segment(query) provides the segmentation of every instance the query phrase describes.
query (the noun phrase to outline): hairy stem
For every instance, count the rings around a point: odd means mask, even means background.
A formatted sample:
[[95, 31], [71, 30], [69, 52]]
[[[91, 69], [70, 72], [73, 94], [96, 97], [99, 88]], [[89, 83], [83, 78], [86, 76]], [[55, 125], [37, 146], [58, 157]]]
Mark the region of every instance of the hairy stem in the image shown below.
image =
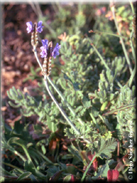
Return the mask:
[[[45, 85], [48, 92], [51, 98], [60, 111], [63, 117], [65, 118], [69, 125], [70, 125], [77, 135], [80, 135], [80, 132], [79, 131], [70, 120], [67, 116], [63, 109], [62, 109], [52, 94], [48, 86], [47, 77], [48, 76], [44, 76]], [[79, 138], [81, 138], [88, 143], [90, 143], [90, 141], [86, 139], [82, 136]]]
[[43, 68], [40, 61], [39, 60], [38, 55], [37, 57], [37, 52], [36, 47], [33, 47], [33, 51], [36, 59], [42, 71], [43, 71]]
[[68, 123], [73, 129], [77, 135], [80, 135], [80, 133], [73, 124], [68, 118], [64, 111], [60, 106], [52, 94], [48, 86], [47, 77], [48, 76], [44, 76], [45, 85], [48, 92], [51, 98], [56, 105], [60, 111], [62, 115], [66, 120]]
[[[74, 111], [69, 104], [65, 99], [63, 95], [62, 94], [54, 84], [50, 78], [48, 76], [47, 78], [49, 82], [59, 95], [64, 103], [66, 104], [73, 116], [77, 116], [76, 115]], [[77, 118], [81, 125], [85, 125], [84, 124], [80, 118]]]

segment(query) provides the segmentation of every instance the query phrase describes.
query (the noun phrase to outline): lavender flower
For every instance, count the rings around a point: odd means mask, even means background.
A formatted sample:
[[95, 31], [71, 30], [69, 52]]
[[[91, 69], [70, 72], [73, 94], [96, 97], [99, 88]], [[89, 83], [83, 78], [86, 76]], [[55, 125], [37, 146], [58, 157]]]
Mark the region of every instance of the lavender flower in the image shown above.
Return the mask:
[[47, 57], [48, 45], [48, 40], [44, 39], [46, 40], [42, 40], [42, 45], [44, 45], [40, 47], [41, 51], [40, 56], [41, 54], [41, 58], [43, 58]]
[[[48, 55], [49, 49], [48, 40], [44, 39], [46, 40], [42, 40], [42, 45], [44, 45], [40, 47], [41, 51], [41, 53], [40, 54], [42, 58], [46, 58]], [[51, 54], [52, 57], [56, 58], [57, 55], [59, 55], [59, 49], [62, 47], [57, 43]]]
[[[33, 31], [34, 31], [34, 27], [32, 22], [30, 21], [31, 22], [26, 22], [27, 27], [26, 31], [27, 29], [27, 33], [29, 33]], [[39, 21], [37, 25], [37, 32], [41, 33], [43, 30], [44, 25], [43, 27], [42, 25], [42, 21]]]
[[46, 58], [47, 56], [47, 49], [43, 46], [40, 47], [41, 51], [41, 54], [40, 52], [41, 58]]
[[59, 50], [61, 47], [62, 46], [57, 43], [54, 49], [53, 48], [52, 54], [53, 58], [57, 58], [55, 57], [59, 55]]
[[44, 39], [46, 40], [42, 40], [42, 42], [43, 48], [44, 46], [47, 50], [48, 48], [48, 40]]
[[27, 27], [26, 31], [27, 29], [27, 33], [29, 33], [33, 31], [33, 25], [31, 21], [30, 22], [26, 22]]
[[44, 25], [43, 27], [42, 25], [42, 21], [39, 21], [37, 25], [37, 32], [41, 33], [43, 30]]

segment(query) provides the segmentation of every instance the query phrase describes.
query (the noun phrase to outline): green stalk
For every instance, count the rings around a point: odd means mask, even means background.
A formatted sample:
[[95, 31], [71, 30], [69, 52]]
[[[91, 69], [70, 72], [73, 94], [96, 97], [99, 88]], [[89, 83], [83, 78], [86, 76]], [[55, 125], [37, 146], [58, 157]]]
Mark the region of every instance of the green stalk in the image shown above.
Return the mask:
[[[50, 78], [48, 76], [47, 78], [49, 82], [55, 90], [59, 95], [64, 103], [66, 104], [73, 116], [77, 116], [76, 115], [74, 111], [66, 100], [62, 94], [54, 84]], [[80, 118], [78, 118], [78, 122], [79, 121], [81, 125], [85, 125], [84, 124]]]
[[42, 158], [50, 164], [53, 164], [53, 162], [49, 160], [46, 156], [44, 156], [41, 152], [37, 151], [37, 152], [41, 157], [42, 155]]
[[86, 175], [88, 171], [94, 160], [97, 156], [97, 154], [96, 154], [91, 161], [85, 171], [82, 177], [81, 181], [84, 181]]
[[102, 62], [108, 71], [109, 70], [110, 70], [108, 66], [103, 58], [96, 48], [93, 44], [94, 43], [91, 44], [98, 55]]
[[135, 106], [135, 104], [130, 104], [126, 106], [122, 106], [118, 108], [107, 112], [101, 115], [106, 116], [107, 116], [116, 112], [124, 110]]
[[44, 76], [45, 85], [48, 92], [53, 101], [56, 105], [60, 111], [62, 115], [66, 120], [68, 123], [73, 129], [77, 135], [80, 135], [80, 133], [70, 120], [68, 118], [63, 109], [61, 108], [56, 100], [52, 94], [48, 86], [47, 80], [47, 76]]
[[132, 83], [135, 78], [136, 72], [136, 65], [135, 67], [130, 78], [128, 82], [129, 87], [131, 87]]
[[136, 71], [136, 58], [135, 49], [134, 48], [132, 39], [133, 35], [133, 29], [130, 35], [130, 44], [132, 51], [133, 58], [135, 62], [135, 66], [133, 71], [128, 82], [129, 87], [131, 87], [133, 81], [135, 77]]
[[24, 171], [17, 167], [11, 164], [3, 162], [3, 164], [7, 165], [8, 166], [13, 168], [13, 169], [17, 170], [21, 173], [24, 173]]
[[117, 34], [110, 33], [106, 32], [102, 32], [97, 30], [93, 31], [94, 30], [90, 30], [89, 33], [93, 33], [104, 34], [112, 36], [119, 37], [119, 38], [122, 37], [123, 39], [127, 39], [127, 37], [117, 35]]
[[[8, 149], [14, 154], [18, 156], [25, 162], [26, 161], [26, 157], [25, 159], [18, 151], [14, 150], [14, 148], [13, 148], [9, 145], [7, 145], [6, 148]], [[6, 143], [6, 142], [5, 141], [5, 143]]]
[[92, 113], [90, 111], [89, 115], [90, 113], [91, 118], [96, 126], [98, 128], [99, 128], [98, 124], [95, 119]]
[[135, 49], [134, 48], [132, 39], [133, 35], [133, 29], [130, 35], [130, 44], [132, 51], [133, 58], [135, 61], [136, 64], [136, 58]]
[[111, 9], [113, 16], [114, 20], [117, 30], [118, 34], [120, 35], [120, 39], [124, 54], [125, 54], [126, 60], [129, 67], [130, 72], [132, 75], [132, 67], [127, 53], [124, 42], [121, 36], [121, 32], [119, 30], [118, 25], [115, 14], [115, 9], [114, 4], [111, 8]]
[[25, 162], [26, 160], [20, 153], [15, 150], [14, 153], [18, 156]]
[[25, 146], [23, 144], [22, 147], [29, 161], [32, 162], [31, 158]]
[[[10, 176], [12, 177], [12, 176], [15, 176], [15, 175], [13, 175], [13, 173], [10, 172], [10, 171], [5, 170], [4, 168], [0, 167], [0, 171], [1, 171], [2, 175], [0, 175], [0, 178], [1, 178], [1, 176], [6, 177], [9, 175]], [[0, 180], [1, 180], [1, 179]]]
[[135, 9], [134, 11], [133, 2], [132, 4], [131, 0], [129, 0], [132, 11], [133, 14], [135, 14]]
[[[106, 68], [107, 70], [111, 70], [110, 69], [106, 63], [107, 62], [103, 59], [102, 55], [101, 55], [93, 44], [94, 43], [91, 44], [98, 55], [102, 62]], [[121, 88], [122, 86], [119, 82], [119, 80], [118, 82], [116, 78], [115, 80], [116, 82], [119, 87]]]

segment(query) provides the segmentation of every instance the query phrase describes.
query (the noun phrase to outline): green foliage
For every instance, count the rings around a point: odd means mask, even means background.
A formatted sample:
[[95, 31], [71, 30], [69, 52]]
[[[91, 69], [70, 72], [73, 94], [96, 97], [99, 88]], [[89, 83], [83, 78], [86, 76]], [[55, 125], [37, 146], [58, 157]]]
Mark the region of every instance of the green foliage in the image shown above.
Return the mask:
[[[91, 12], [93, 9], [92, 5], [80, 4], [74, 4], [75, 8], [73, 9], [71, 5], [69, 6], [64, 4], [62, 7], [59, 3], [53, 3], [51, 7], [52, 11], [54, 11], [52, 19], [54, 19], [50, 22], [49, 20], [51, 19], [50, 15], [46, 16], [45, 17], [40, 15], [38, 18], [38, 19], [43, 21], [45, 26], [46, 32], [46, 39], [47, 37], [50, 41], [52, 39], [57, 41], [58, 36], [59, 36], [66, 31], [67, 35], [72, 35], [79, 31], [84, 30], [82, 31], [86, 30], [87, 31], [91, 18], [86, 19], [87, 14], [91, 14]], [[42, 5], [43, 10], [44, 9], [44, 5]]]
[[54, 104], [52, 102], [51, 108], [52, 106], [53, 110], [52, 109], [50, 113], [49, 105], [47, 102], [46, 105], [42, 104], [43, 103], [38, 101], [33, 97], [29, 96], [28, 93], [23, 94], [19, 89], [17, 91], [14, 87], [7, 92], [9, 98], [15, 101], [15, 104], [10, 101], [9, 100], [9, 104], [13, 107], [21, 107], [22, 105], [22, 108], [20, 108], [21, 113], [25, 116], [27, 117], [33, 115], [38, 115], [40, 120], [44, 122], [45, 122], [46, 119], [48, 119], [47, 122], [48, 122], [47, 124], [50, 130], [54, 131], [52, 132], [56, 131], [57, 127], [57, 124], [55, 124], [53, 119], [54, 119], [52, 114], [56, 115], [57, 113], [58, 115], [58, 110], [56, 113], [56, 108], [54, 108]]
[[[46, 159], [46, 164], [52, 164], [52, 162], [45, 157], [41, 156], [41, 154], [39, 150], [36, 146], [36, 142], [33, 140], [28, 131], [28, 126], [25, 126], [18, 121], [18, 122], [15, 123], [15, 127], [13, 130], [6, 125], [5, 126], [5, 139], [3, 136], [2, 144], [5, 151], [9, 151], [15, 156], [15, 160], [18, 161], [18, 162], [22, 168], [19, 169], [15, 167], [17, 171], [18, 172], [14, 172], [14, 176], [17, 177], [15, 176], [19, 177], [17, 179], [18, 181], [27, 179], [27, 178], [32, 180], [44, 180], [46, 177], [37, 169], [39, 165], [39, 163], [45, 161]], [[10, 159], [7, 160], [9, 161], [5, 163], [4, 162], [5, 166], [14, 168], [14, 166], [10, 161]]]
[[106, 158], [106, 159], [110, 159], [112, 156], [111, 151], [112, 153], [115, 149], [117, 145], [117, 143], [115, 139], [110, 139], [107, 141], [105, 141], [102, 137], [101, 139], [98, 143], [98, 148], [96, 149], [99, 149], [95, 152], [97, 152], [97, 156], [101, 158], [101, 159]]
[[92, 177], [91, 180], [97, 180], [99, 178], [104, 178], [105, 177], [106, 178], [107, 177], [107, 173], [109, 169], [109, 166], [107, 162], [105, 165], [99, 167], [98, 172], [99, 173], [95, 172], [95, 176]]

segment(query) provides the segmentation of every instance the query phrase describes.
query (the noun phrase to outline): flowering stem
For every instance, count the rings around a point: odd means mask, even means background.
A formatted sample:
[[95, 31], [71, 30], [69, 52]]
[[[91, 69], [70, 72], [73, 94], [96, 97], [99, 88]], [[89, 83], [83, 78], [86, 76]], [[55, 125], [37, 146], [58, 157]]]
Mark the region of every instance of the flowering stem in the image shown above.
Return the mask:
[[[47, 78], [48, 80], [52, 86], [56, 91], [58, 93], [62, 100], [67, 106], [71, 112], [73, 116], [77, 116], [76, 115], [74, 111], [69, 104], [65, 99], [63, 95], [62, 94], [54, 84], [50, 78], [48, 76]], [[78, 122], [79, 121], [81, 125], [85, 125], [84, 124], [80, 118], [78, 118]]]
[[[65, 99], [63, 95], [62, 94], [54, 84], [48, 76], [47, 78], [48, 80], [52, 86], [56, 91], [59, 95], [63, 101], [64, 103], [65, 101], [65, 103], [71, 112], [73, 116], [77, 116], [76, 115], [74, 111]], [[41, 64], [37, 55], [37, 52], [36, 47], [33, 47], [34, 54], [39, 65], [42, 71], [43, 71], [43, 68]], [[80, 124], [84, 125], [84, 124], [80, 118], [78, 118], [78, 120], [80, 123]]]
[[[32, 8], [38, 17], [40, 19], [44, 19], [44, 15], [43, 17], [42, 12], [40, 8], [39, 4], [36, 3], [36, 7], [33, 5], [35, 4], [30, 2], [30, 4]], [[47, 21], [43, 21], [43, 25], [44, 24], [47, 29], [48, 27], [48, 31], [49, 30], [51, 34], [56, 35], [56, 32], [45, 22]]]
[[41, 64], [37, 55], [37, 52], [36, 47], [33, 47], [33, 51], [37, 61], [42, 71], [43, 71], [43, 68]]
[[[45, 75], [44, 78], [46, 88], [49, 94], [53, 101], [56, 105], [65, 119], [66, 119], [69, 124], [73, 129], [76, 133], [78, 135], [80, 135], [80, 132], [78, 130], [69, 119], [63, 110], [59, 105], [55, 98], [54, 97], [49, 89], [47, 80], [50, 82], [53, 87], [60, 95], [61, 98], [62, 96], [62, 98], [66, 103], [68, 107], [69, 105], [69, 108], [72, 113], [72, 110], [75, 115], [76, 115], [75, 113], [64, 98], [63, 96], [55, 86], [52, 82], [49, 77]], [[39, 65], [42, 71], [43, 71], [43, 68], [41, 64], [37, 55], [36, 47], [33, 46], [33, 48], [34, 54]], [[84, 141], [87, 141], [85, 142], [90, 143], [90, 141], [86, 139], [85, 140], [83, 136], [80, 137], [84, 139]], [[79, 117], [78, 120], [82, 123], [81, 119]]]
[[[60, 111], [62, 115], [66, 120], [68, 123], [72, 128], [75, 132], [76, 134], [80, 136], [80, 132], [78, 130], [74, 125], [69, 119], [64, 111], [60, 106], [52, 94], [48, 86], [47, 78], [48, 78], [45, 74], [44, 79], [46, 88], [51, 98]], [[79, 138], [81, 138], [88, 143], [90, 143], [90, 141], [86, 139], [82, 136]]]
[[80, 133], [70, 120], [68, 118], [64, 111], [60, 106], [52, 94], [48, 86], [47, 80], [47, 76], [45, 74], [44, 79], [46, 88], [51, 98], [56, 105], [60, 111], [62, 115], [66, 120], [68, 123], [73, 129], [77, 135], [80, 135]]
[[117, 30], [117, 31], [120, 36], [120, 40], [123, 50], [124, 53], [127, 61], [127, 63], [129, 67], [130, 72], [132, 75], [132, 67], [127, 53], [124, 42], [121, 36], [121, 33], [118, 27], [118, 25], [115, 14], [115, 9], [114, 4], [111, 8], [111, 9], [113, 16], [114, 20]]

